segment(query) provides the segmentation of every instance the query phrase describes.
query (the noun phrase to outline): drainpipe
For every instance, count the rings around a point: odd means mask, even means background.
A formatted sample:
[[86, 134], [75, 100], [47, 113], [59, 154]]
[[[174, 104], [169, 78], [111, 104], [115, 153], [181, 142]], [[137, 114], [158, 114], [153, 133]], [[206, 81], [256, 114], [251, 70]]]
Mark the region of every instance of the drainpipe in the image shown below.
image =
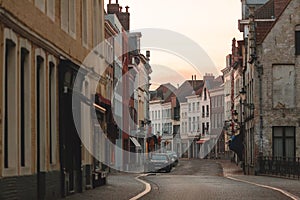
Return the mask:
[[261, 158], [262, 160], [263, 152], [263, 110], [262, 105], [263, 107], [262, 96], [262, 83], [263, 67], [258, 60], [256, 49], [256, 37], [255, 22], [254, 11], [254, 7], [250, 7], [249, 26], [249, 30], [250, 34], [253, 32], [251, 40], [249, 37], [250, 43], [250, 54], [250, 58], [249, 62], [250, 64], [254, 63], [255, 69], [256, 69], [258, 74], [259, 94], [259, 150], [258, 161], [259, 169], [257, 170], [260, 170]]
[[263, 117], [262, 100], [262, 79], [263, 71], [263, 67], [258, 60], [255, 65], [257, 69], [258, 73], [259, 83], [259, 113], [260, 125], [259, 130], [260, 142], [260, 146], [259, 153], [261, 157], [263, 154]]

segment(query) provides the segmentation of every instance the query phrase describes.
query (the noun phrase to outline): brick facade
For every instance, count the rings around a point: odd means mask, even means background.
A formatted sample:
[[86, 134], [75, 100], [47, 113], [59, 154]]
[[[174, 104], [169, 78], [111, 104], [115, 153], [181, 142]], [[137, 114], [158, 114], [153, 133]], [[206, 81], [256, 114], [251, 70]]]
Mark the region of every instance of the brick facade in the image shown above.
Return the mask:
[[[261, 64], [263, 65], [263, 74], [262, 78], [263, 82], [262, 86], [262, 90], [264, 126], [263, 130], [264, 140], [265, 140], [263, 149], [264, 155], [272, 156], [272, 126], [292, 126], [296, 127], [296, 147], [300, 146], [300, 134], [299, 121], [300, 103], [298, 100], [300, 97], [300, 84], [297, 78], [300, 74], [300, 57], [295, 55], [295, 27], [300, 24], [300, 2], [298, 1], [292, 0], [278, 19], [262, 43], [257, 49]], [[285, 104], [286, 108], [277, 108], [273, 103], [273, 99], [275, 95], [273, 92], [273, 84], [274, 80], [273, 73], [273, 69], [275, 65], [280, 65], [283, 67], [289, 65], [294, 66], [295, 74], [295, 87], [293, 96], [286, 97], [290, 99], [295, 98], [295, 105], [288, 108], [290, 106]], [[255, 106], [259, 104], [259, 96], [257, 95], [254, 99]], [[258, 80], [255, 83], [255, 89], [254, 93], [258, 92]], [[296, 148], [296, 156], [300, 157], [300, 149]], [[255, 121], [259, 124], [258, 113], [256, 113]], [[258, 134], [259, 127], [258, 124], [255, 128]], [[257, 73], [256, 71], [255, 77], [257, 77]]]

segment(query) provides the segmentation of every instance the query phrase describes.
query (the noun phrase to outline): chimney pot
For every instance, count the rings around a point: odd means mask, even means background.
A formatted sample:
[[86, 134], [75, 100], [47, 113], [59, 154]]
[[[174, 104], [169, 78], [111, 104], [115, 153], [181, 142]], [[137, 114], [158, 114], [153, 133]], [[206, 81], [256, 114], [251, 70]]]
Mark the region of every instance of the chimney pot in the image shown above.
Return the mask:
[[111, 4], [111, 0], [109, 0], [109, 4]]
[[122, 12], [122, 6], [120, 6], [119, 9], [120, 12]]
[[130, 12], [129, 11], [129, 6], [124, 7], [126, 8], [126, 13]]
[[150, 58], [150, 51], [148, 51], [150, 50], [146, 51], [146, 57], [149, 58]]
[[118, 0], [116, 0], [116, 4], [118, 4]]

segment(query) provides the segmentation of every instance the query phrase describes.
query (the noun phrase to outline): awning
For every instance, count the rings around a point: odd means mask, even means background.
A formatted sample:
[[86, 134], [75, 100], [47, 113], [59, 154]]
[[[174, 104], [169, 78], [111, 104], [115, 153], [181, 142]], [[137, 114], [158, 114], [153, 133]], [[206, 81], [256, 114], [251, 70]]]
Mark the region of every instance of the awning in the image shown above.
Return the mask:
[[106, 111], [106, 109], [102, 107], [101, 106], [94, 103], [93, 106], [94, 104], [95, 109], [103, 113], [107, 112]]
[[133, 142], [137, 149], [138, 148], [142, 148], [140, 144], [137, 140], [136, 138], [132, 137], [130, 137], [130, 140]]
[[209, 138], [204, 138], [199, 140], [195, 143], [199, 144], [203, 144], [209, 140], [211, 139]]

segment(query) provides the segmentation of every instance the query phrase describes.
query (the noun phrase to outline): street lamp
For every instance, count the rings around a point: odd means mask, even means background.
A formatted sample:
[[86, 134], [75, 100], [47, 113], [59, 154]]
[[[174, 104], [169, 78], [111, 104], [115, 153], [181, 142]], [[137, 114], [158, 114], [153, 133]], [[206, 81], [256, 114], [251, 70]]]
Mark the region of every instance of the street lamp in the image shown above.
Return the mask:
[[233, 120], [236, 122], [238, 119], [238, 113], [235, 109], [233, 112]]
[[240, 97], [242, 102], [245, 102], [246, 98], [246, 92], [244, 88], [242, 88], [240, 92], [238, 93], [240, 93]]

